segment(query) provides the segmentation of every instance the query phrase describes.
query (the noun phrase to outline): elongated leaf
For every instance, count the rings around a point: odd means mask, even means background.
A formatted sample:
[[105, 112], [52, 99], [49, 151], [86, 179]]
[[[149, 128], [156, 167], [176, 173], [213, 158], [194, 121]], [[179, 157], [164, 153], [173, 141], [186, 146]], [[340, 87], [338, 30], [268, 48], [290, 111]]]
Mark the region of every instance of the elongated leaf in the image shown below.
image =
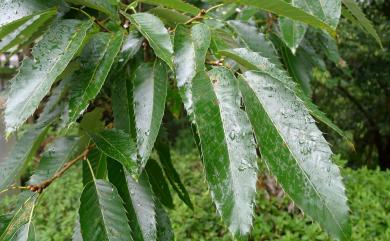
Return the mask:
[[3, 233], [6, 229], [12, 219], [13, 215], [11, 214], [3, 214], [5, 215], [0, 215], [0, 235], [3, 234]]
[[152, 14], [156, 16], [162, 20], [165, 25], [171, 28], [176, 28], [177, 25], [181, 24], [185, 24], [186, 22], [190, 20], [190, 17], [186, 15], [171, 9], [164, 8], [160, 7], [156, 7], [148, 11]]
[[114, 19], [118, 19], [118, 11], [117, 13], [118, 5], [118, 1], [114, 0], [66, 0], [67, 2], [80, 5], [84, 5], [102, 12], [114, 18]]
[[221, 51], [221, 53], [233, 59], [242, 65], [248, 70], [254, 70], [259, 71], [265, 73], [282, 82], [285, 86], [287, 88], [296, 93], [297, 97], [301, 99], [304, 103], [306, 107], [314, 117], [325, 124], [330, 128], [340, 135], [346, 138], [346, 137], [342, 130], [338, 127], [322, 112], [318, 108], [304, 93], [299, 87], [299, 86], [295, 84], [284, 70], [280, 69], [269, 61], [269, 60], [259, 55], [258, 53], [252, 52], [244, 48], [240, 48], [236, 49], [233, 49]]
[[171, 241], [175, 240], [174, 238], [174, 234], [169, 217], [167, 213], [164, 209], [161, 204], [157, 202], [156, 205], [156, 211], [157, 231], [157, 240], [160, 241]]
[[87, 157], [87, 158], [89, 162], [83, 162], [83, 171], [82, 173], [83, 183], [85, 187], [89, 182], [93, 181], [93, 177], [89, 165], [91, 165], [93, 171], [93, 175], [98, 179], [105, 179], [107, 175], [107, 157], [99, 149], [95, 148], [90, 151]]
[[361, 28], [369, 34], [377, 41], [381, 48], [383, 48], [383, 46], [381, 40], [371, 22], [366, 17], [358, 5], [354, 0], [342, 0], [342, 2], [352, 15], [355, 17]]
[[88, 184], [84, 189], [80, 199], [81, 202], [79, 211], [81, 230], [83, 240], [94, 241], [108, 240], [111, 241], [132, 241], [131, 234], [131, 230], [127, 221], [125, 208], [116, 188], [110, 183], [99, 178]]
[[13, 78], [5, 112], [6, 133], [10, 133], [16, 130], [28, 117], [32, 115], [42, 99], [43, 99], [58, 76], [61, 74], [77, 52], [86, 36], [87, 32], [92, 26], [93, 21], [82, 22], [75, 20], [59, 20], [54, 23], [46, 33], [43, 38], [33, 50], [34, 60], [30, 59], [24, 60], [19, 73]]
[[133, 174], [137, 172], [136, 164], [135, 159], [136, 155], [136, 151], [135, 146], [132, 140], [128, 134], [122, 131], [115, 129], [105, 130], [95, 133], [91, 133], [90, 135], [92, 139], [98, 148], [106, 155], [114, 159], [122, 164], [129, 172]]
[[0, 38], [11, 32], [25, 22], [32, 16], [36, 14], [39, 14], [54, 6], [56, 6], [59, 2], [59, 0], [24, 0], [12, 1], [6, 0], [8, 1], [0, 1]]
[[217, 68], [209, 72], [210, 78], [203, 72], [199, 72], [193, 81], [193, 87], [195, 122], [199, 136], [203, 160], [205, 167], [206, 176], [211, 192], [212, 197], [221, 216], [228, 225], [231, 232], [235, 235], [247, 235], [251, 228], [255, 194], [257, 175], [257, 170], [255, 146], [249, 121], [244, 111], [240, 109], [239, 102], [240, 98], [236, 81], [232, 73], [223, 68]]
[[140, 2], [142, 2], [150, 4], [165, 6], [165, 7], [172, 8], [178, 11], [185, 12], [189, 13], [193, 15], [197, 15], [200, 11], [200, 9], [193, 5], [181, 0], [140, 0]]
[[121, 32], [115, 34], [99, 33], [93, 36], [90, 41], [84, 49], [80, 62], [81, 62], [81, 68], [77, 71], [75, 73], [73, 77], [70, 94], [69, 109], [70, 107], [69, 118], [70, 123], [75, 122], [88, 106], [90, 101], [94, 99], [100, 91], [107, 77], [116, 57], [120, 50], [122, 42], [123, 36]]
[[157, 57], [161, 58], [165, 62], [166, 62], [169, 67], [173, 70], [173, 47], [168, 30], [164, 26], [161, 20], [155, 16], [149, 13], [140, 13], [129, 15], [125, 13], [122, 13], [134, 24], [139, 31], [148, 41], [150, 45], [153, 49]]
[[146, 165], [152, 150], [158, 134], [164, 113], [167, 91], [167, 74], [165, 65], [160, 61], [156, 61], [153, 63], [144, 63], [139, 66], [135, 72], [134, 83], [134, 107], [137, 141], [138, 152], [141, 169]]
[[191, 82], [198, 71], [203, 71], [205, 68], [205, 60], [207, 51], [210, 45], [211, 37], [210, 31], [206, 24], [197, 24], [190, 29], [184, 25], [178, 25], [175, 32], [174, 42], [175, 60], [175, 70], [178, 88], [180, 94], [188, 115], [193, 119], [193, 107], [191, 86], [192, 86]]
[[151, 159], [147, 162], [145, 169], [149, 177], [149, 180], [152, 187], [153, 192], [160, 202], [165, 206], [169, 208], [173, 208], [174, 206], [172, 197], [169, 189], [168, 184], [165, 179], [164, 175], [160, 166], [155, 160]]
[[5, 161], [0, 162], [0, 190], [7, 188], [17, 178], [25, 164], [32, 159], [36, 152], [42, 140], [46, 133], [48, 128], [45, 126], [33, 126], [15, 143], [13, 148]]
[[0, 40], [0, 52], [4, 52], [8, 50], [16, 45], [20, 45], [23, 44], [28, 41], [31, 36], [45, 23], [50, 19], [56, 14], [56, 10], [45, 11], [44, 13], [33, 16], [28, 21], [24, 23], [16, 29], [11, 33]]
[[112, 90], [112, 105], [114, 120], [114, 124], [117, 129], [120, 129], [130, 134], [131, 138], [136, 141], [135, 119], [134, 114], [133, 82], [130, 77], [129, 68], [126, 68], [124, 71], [120, 72], [113, 77]]
[[229, 26], [233, 28], [233, 29], [248, 48], [255, 52], [260, 52], [258, 53], [267, 58], [274, 64], [278, 66], [282, 66], [275, 47], [272, 42], [265, 37], [263, 33], [259, 32], [257, 28], [249, 25], [237, 20], [228, 21]]
[[[251, 6], [257, 7], [264, 10], [274, 13], [281, 16], [287, 17], [291, 19], [305, 23], [317, 28], [321, 28], [333, 35], [335, 34], [335, 26], [325, 22], [321, 19], [299, 8], [293, 6], [289, 3], [283, 0], [274, 0], [270, 1], [266, 0], [237, 0], [238, 3]], [[314, 2], [320, 2], [318, 1], [311, 1]]]
[[29, 222], [21, 226], [18, 231], [14, 234], [10, 241], [35, 241], [35, 229], [33, 223]]
[[338, 167], [331, 162], [332, 152], [322, 134], [315, 124], [307, 109], [291, 90], [287, 88], [279, 81], [268, 75], [254, 72], [246, 72], [240, 79], [240, 85], [249, 118], [253, 126], [263, 159], [284, 189], [301, 209], [319, 223], [335, 238], [341, 240], [349, 240], [350, 234], [347, 200]]
[[169, 145], [169, 141], [163, 130], [161, 131], [158, 138], [155, 148], [158, 154], [160, 162], [163, 168], [165, 175], [168, 179], [172, 187], [187, 206], [193, 209], [193, 205], [190, 198], [189, 194], [181, 180], [179, 175], [174, 167], [172, 163]]
[[132, 232], [133, 239], [137, 241], [155, 241], [157, 237], [156, 209], [152, 194], [152, 191], [146, 173], [142, 174], [137, 183], [128, 173], [128, 172], [115, 162], [108, 162], [109, 178], [112, 183], [118, 188], [118, 191], [124, 201]]
[[55, 141], [42, 156], [39, 165], [30, 179], [29, 184], [34, 185], [38, 184], [50, 178], [63, 167], [63, 165], [81, 151], [82, 147], [80, 147], [80, 143], [78, 142], [78, 138], [67, 137], [63, 137], [55, 140]]
[[[12, 218], [9, 222], [4, 231], [0, 236], [0, 240], [4, 241], [8, 240], [17, 241], [32, 241], [35, 239], [22, 239], [24, 235], [22, 234], [27, 234], [27, 237], [29, 236], [29, 232], [32, 216], [35, 206], [37, 198], [37, 194], [32, 194], [28, 193], [26, 198], [15, 213]], [[26, 228], [26, 224], [28, 228], [27, 230], [20, 228]], [[28, 231], [27, 233], [23, 232]]]

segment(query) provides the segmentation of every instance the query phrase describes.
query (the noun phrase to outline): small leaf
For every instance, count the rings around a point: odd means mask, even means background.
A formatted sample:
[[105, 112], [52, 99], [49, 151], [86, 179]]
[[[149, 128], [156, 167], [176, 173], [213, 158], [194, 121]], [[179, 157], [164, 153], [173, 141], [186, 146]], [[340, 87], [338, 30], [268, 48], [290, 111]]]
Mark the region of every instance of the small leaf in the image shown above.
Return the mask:
[[118, 193], [117, 189], [110, 183], [101, 179], [97, 179], [89, 183], [84, 189], [79, 202], [81, 202], [79, 211], [81, 230], [83, 240], [94, 241], [108, 240], [113, 241], [132, 241], [131, 234], [131, 230], [127, 221], [126, 211], [123, 205], [123, 202]]
[[289, 89], [280, 81], [268, 75], [257, 72], [246, 72], [240, 79], [240, 87], [248, 115], [254, 129], [263, 159], [284, 189], [299, 207], [307, 214], [322, 225], [334, 238], [341, 240], [349, 240], [350, 234], [347, 200], [338, 167], [331, 162], [332, 152], [322, 134], [316, 126], [315, 122], [302, 102], [295, 96], [294, 92]]
[[149, 159], [146, 165], [145, 169], [149, 177], [149, 180], [152, 187], [153, 192], [160, 202], [165, 206], [169, 208], [173, 208], [174, 206], [172, 197], [169, 189], [168, 184], [165, 179], [164, 175], [160, 166], [155, 160], [151, 159]]
[[114, 62], [115, 58], [119, 52], [122, 44], [123, 34], [120, 32], [113, 34], [104, 33], [100, 32], [92, 36], [90, 41], [84, 49], [80, 59], [81, 65], [80, 69], [74, 73], [71, 84], [69, 106], [69, 119], [70, 123], [75, 122], [88, 106], [90, 101], [94, 99], [98, 94], [104, 83]]
[[118, 11], [117, 13], [118, 5], [118, 1], [114, 0], [65, 0], [68, 2], [79, 5], [84, 5], [90, 8], [95, 9], [104, 13], [114, 18], [114, 19], [118, 19]]
[[93, 173], [96, 179], [106, 179], [107, 173], [107, 157], [99, 149], [95, 148], [89, 152], [87, 158], [89, 162], [83, 162], [83, 173], [82, 171], [83, 176], [82, 177], [84, 186], [86, 186], [89, 182], [93, 181], [93, 177], [90, 169], [90, 165], [92, 167]]
[[108, 173], [110, 181], [118, 188], [118, 191], [124, 201], [128, 217], [132, 232], [132, 236], [135, 241], [155, 241], [157, 237], [156, 209], [151, 188], [149, 183], [148, 176], [144, 172], [139, 179], [137, 183], [126, 170], [116, 162], [110, 161], [108, 163]]
[[355, 17], [361, 28], [369, 34], [377, 41], [381, 48], [383, 48], [383, 46], [381, 40], [372, 24], [367, 18], [362, 11], [358, 5], [354, 0], [342, 0], [342, 2], [351, 14]]
[[308, 26], [300, 22], [294, 21], [290, 19], [282, 17], [280, 17], [279, 20], [279, 24], [281, 36], [281, 38], [284, 42], [291, 50], [294, 55], [296, 51], [304, 37]]
[[131, 58], [136, 54], [142, 45], [143, 40], [145, 39], [141, 36], [140, 36], [138, 32], [134, 30], [134, 31], [129, 32], [129, 33], [125, 38], [120, 52], [118, 56], [119, 61], [119, 65], [122, 67], [126, 65]]
[[140, 2], [143, 2], [149, 4], [159, 5], [177, 10], [182, 12], [189, 13], [193, 15], [197, 15], [201, 10], [195, 6], [184, 1], [178, 0], [140, 0]]
[[157, 57], [161, 58], [173, 71], [173, 48], [169, 33], [162, 22], [159, 18], [149, 13], [138, 13], [129, 15], [123, 12], [121, 13], [128, 18], [136, 27], [141, 34], [147, 39], [150, 45], [153, 49]]
[[90, 133], [91, 138], [99, 149], [106, 155], [114, 159], [122, 164], [130, 173], [135, 174], [137, 170], [136, 165], [135, 159], [136, 155], [136, 151], [135, 146], [132, 140], [128, 134], [122, 131], [114, 129], [109, 130], [105, 130], [98, 132], [94, 133]]
[[82, 151], [82, 147], [80, 142], [78, 138], [70, 137], [62, 137], [57, 139], [49, 146], [47, 151], [43, 153], [39, 165], [30, 179], [29, 182], [30, 185], [35, 185], [40, 183], [50, 178], [61, 169], [66, 162], [70, 160]]
[[171, 28], [176, 28], [177, 25], [181, 24], [185, 24], [186, 22], [190, 20], [190, 17], [186, 15], [171, 9], [168, 9], [160, 7], [157, 7], [147, 11], [161, 19], [165, 25]]
[[250, 124], [248, 118], [245, 113], [240, 107], [240, 98], [236, 80], [231, 72], [224, 68], [215, 68], [209, 72], [210, 78], [203, 72], [199, 72], [193, 80], [194, 113], [197, 130], [200, 140], [201, 152], [207, 180], [211, 191], [211, 195], [219, 213], [225, 222], [227, 223], [232, 234], [239, 236], [244, 236], [248, 234], [251, 228], [257, 177], [257, 169], [255, 145]]
[[193, 205], [190, 198], [189, 194], [181, 180], [179, 175], [174, 167], [172, 163], [169, 145], [169, 141], [162, 128], [160, 132], [155, 148], [158, 154], [160, 162], [163, 168], [165, 175], [168, 179], [171, 185], [178, 195], [183, 202], [187, 204], [187, 206], [193, 209]]
[[44, 24], [50, 19], [55, 16], [57, 10], [51, 10], [35, 15], [12, 32], [0, 40], [0, 52], [4, 52], [17, 45], [22, 45], [27, 42], [34, 33], [38, 31], [40, 27]]
[[175, 62], [175, 73], [180, 94], [188, 115], [193, 119], [193, 107], [191, 85], [192, 80], [198, 71], [204, 71], [205, 67], [205, 60], [208, 48], [210, 47], [211, 35], [209, 28], [204, 24], [196, 24], [190, 29], [184, 25], [178, 25], [175, 32], [174, 42]]
[[[271, 0], [273, 1], [265, 0], [238, 0], [235, 2], [242, 4], [257, 7], [266, 11], [282, 16], [287, 17], [293, 20], [299, 21], [310, 25], [314, 27], [324, 29], [332, 35], [334, 35], [336, 26], [332, 24], [327, 23], [320, 18], [316, 17], [316, 16], [301, 9], [293, 6], [289, 3], [283, 0]], [[311, 1], [312, 2], [316, 4], [321, 2], [319, 1]], [[331, 8], [336, 8], [340, 6], [335, 5]]]
[[82, 45], [88, 31], [94, 23], [90, 21], [84, 22], [76, 20], [57, 20], [45, 34], [42, 39], [33, 50], [34, 60], [30, 59], [24, 60], [19, 72], [12, 80], [11, 87], [6, 106], [5, 113], [6, 132], [10, 133], [16, 130], [19, 126], [25, 122], [27, 118], [33, 114], [41, 101], [49, 91], [56, 78], [62, 73]]
[[134, 74], [134, 107], [138, 152], [141, 171], [148, 160], [159, 132], [164, 112], [167, 92], [167, 86], [168, 84], [166, 67], [162, 62], [157, 60], [153, 63], [143, 63], [137, 68]]

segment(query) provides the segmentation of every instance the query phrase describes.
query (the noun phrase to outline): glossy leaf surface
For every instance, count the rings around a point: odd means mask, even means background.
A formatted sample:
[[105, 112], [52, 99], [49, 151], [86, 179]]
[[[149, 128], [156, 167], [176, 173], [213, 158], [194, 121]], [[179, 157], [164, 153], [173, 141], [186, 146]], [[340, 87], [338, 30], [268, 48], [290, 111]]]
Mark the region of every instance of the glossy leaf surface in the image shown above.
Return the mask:
[[124, 15], [129, 18], [131, 22], [135, 25], [138, 30], [148, 41], [150, 45], [153, 49], [157, 57], [161, 58], [172, 70], [173, 68], [173, 46], [168, 31], [160, 19], [153, 15], [148, 13], [138, 13], [130, 15], [124, 14]]
[[19, 126], [25, 122], [27, 118], [33, 114], [40, 102], [49, 91], [56, 78], [61, 74], [77, 52], [81, 46], [87, 34], [92, 25], [92, 21], [83, 22], [76, 20], [60, 20], [55, 22], [45, 34], [43, 38], [33, 50], [34, 59], [28, 59], [24, 60], [19, 73], [13, 78], [10, 92], [8, 96], [5, 114], [6, 132], [10, 133], [16, 130]]
[[101, 33], [94, 35], [84, 49], [80, 60], [81, 68], [73, 74], [71, 86], [69, 105], [70, 110], [69, 113], [69, 123], [75, 122], [88, 106], [90, 101], [94, 99], [97, 96], [105, 81], [113, 64], [115, 59], [121, 48], [123, 36], [121, 32], [115, 34]]
[[301, 209], [319, 223], [334, 237], [341, 240], [348, 240], [350, 235], [347, 200], [338, 167], [331, 162], [332, 152], [322, 134], [315, 124], [314, 120], [300, 100], [295, 96], [293, 92], [276, 79], [268, 75], [254, 72], [246, 72], [240, 79], [240, 85], [249, 118], [253, 126], [263, 159], [284, 189]]
[[117, 8], [118, 4], [119, 3], [115, 0], [66, 0], [67, 2], [75, 4], [82, 5], [95, 9], [104, 13], [116, 19], [118, 18]]
[[114, 159], [119, 162], [131, 173], [135, 173], [137, 168], [136, 169], [136, 164], [135, 160], [136, 152], [135, 146], [132, 140], [128, 134], [120, 130], [114, 129], [109, 130], [105, 130], [95, 133], [91, 133], [90, 135], [92, 139], [98, 148], [106, 155]]
[[81, 230], [83, 240], [96, 241], [100, 241], [104, 240], [111, 241], [132, 241], [130, 228], [127, 221], [125, 208], [116, 188], [110, 183], [100, 179], [96, 179], [88, 184], [84, 189], [80, 199], [81, 202], [79, 211]]
[[201, 152], [207, 180], [210, 188], [212, 197], [219, 213], [223, 219], [228, 225], [231, 232], [236, 235], [247, 235], [251, 228], [257, 176], [257, 170], [255, 146], [251, 128], [249, 121], [244, 111], [240, 109], [238, 88], [234, 76], [227, 70], [223, 68], [217, 68], [209, 72], [210, 78], [203, 72], [199, 72], [193, 81], [194, 107], [195, 121], [200, 140]]
[[197, 24], [190, 29], [184, 25], [178, 25], [175, 32], [174, 42], [175, 58], [175, 71], [178, 89], [188, 115], [193, 119], [193, 115], [192, 84], [192, 80], [198, 71], [203, 71], [205, 68], [205, 60], [207, 51], [210, 45], [211, 37], [210, 31], [206, 24]]
[[140, 167], [143, 168], [148, 160], [159, 132], [164, 112], [167, 92], [167, 72], [164, 63], [156, 60], [154, 63], [144, 63], [139, 66], [135, 72], [134, 77], [134, 107], [136, 130], [139, 161]]
[[178, 11], [189, 13], [193, 15], [197, 15], [200, 11], [200, 9], [193, 5], [181, 0], [140, 0], [140, 2], [148, 3], [149, 4], [159, 5], [174, 9]]

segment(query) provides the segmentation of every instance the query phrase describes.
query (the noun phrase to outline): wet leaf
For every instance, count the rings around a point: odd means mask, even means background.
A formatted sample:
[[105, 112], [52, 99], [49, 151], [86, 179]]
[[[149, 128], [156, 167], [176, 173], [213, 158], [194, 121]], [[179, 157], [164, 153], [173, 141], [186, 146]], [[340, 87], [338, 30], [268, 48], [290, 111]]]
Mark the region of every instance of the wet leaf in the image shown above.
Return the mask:
[[137, 143], [139, 160], [141, 171], [145, 165], [146, 165], [159, 132], [164, 112], [167, 92], [167, 87], [168, 83], [166, 65], [162, 62], [157, 60], [152, 63], [143, 63], [137, 68], [134, 74], [134, 107], [136, 130]]
[[19, 72], [12, 80], [11, 88], [8, 96], [5, 114], [6, 132], [10, 133], [14, 131], [24, 123], [28, 117], [32, 115], [41, 101], [49, 91], [56, 78], [61, 74], [77, 52], [81, 46], [87, 34], [93, 23], [92, 21], [83, 22], [76, 20], [57, 20], [44, 35], [42, 39], [33, 50], [34, 59], [26, 59], [24, 60]]
[[245, 113], [240, 107], [240, 98], [236, 80], [233, 75], [229, 70], [222, 68], [216, 68], [209, 72], [209, 77], [203, 72], [199, 72], [193, 80], [194, 110], [195, 122], [200, 140], [201, 152], [203, 161], [205, 168], [206, 178], [211, 191], [211, 195], [219, 213], [223, 219], [228, 225], [231, 232], [235, 235], [240, 236], [248, 235], [251, 228], [257, 177], [257, 169], [255, 145], [250, 124], [248, 118]]
[[200, 11], [200, 9], [193, 5], [180, 0], [140, 0], [140, 2], [142, 2], [150, 4], [159, 5], [170, 8], [174, 9], [181, 12], [189, 13], [193, 15], [197, 15]]
[[240, 87], [248, 115], [255, 132], [262, 158], [266, 163], [271, 172], [276, 176], [278, 181], [293, 200], [304, 212], [318, 222], [335, 238], [341, 240], [349, 240], [350, 234], [347, 199], [338, 167], [331, 162], [332, 152], [328, 144], [322, 135], [321, 131], [316, 127], [315, 122], [302, 102], [296, 97], [294, 93], [278, 80], [266, 74], [248, 71], [240, 77]]
[[69, 123], [75, 122], [88, 106], [90, 101], [94, 99], [100, 91], [108, 75], [116, 57], [120, 50], [122, 44], [123, 36], [121, 32], [115, 33], [117, 34], [98, 33], [92, 36], [90, 42], [86, 45], [80, 58], [81, 68], [75, 72], [72, 78], [70, 92], [69, 109]]
[[104, 13], [114, 18], [114, 19], [118, 19], [118, 11], [117, 13], [118, 5], [118, 1], [114, 0], [66, 0], [67, 2], [79, 5], [83, 5], [93, 9], [95, 9]]

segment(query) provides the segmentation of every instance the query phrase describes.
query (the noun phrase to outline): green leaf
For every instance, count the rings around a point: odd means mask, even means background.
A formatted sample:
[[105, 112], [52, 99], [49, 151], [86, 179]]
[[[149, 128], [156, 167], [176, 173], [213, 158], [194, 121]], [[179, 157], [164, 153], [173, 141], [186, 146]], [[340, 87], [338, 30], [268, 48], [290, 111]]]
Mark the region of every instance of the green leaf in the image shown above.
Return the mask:
[[108, 240], [111, 241], [132, 241], [131, 234], [131, 230], [127, 221], [126, 212], [121, 199], [115, 186], [108, 182], [100, 179], [95, 179], [94, 181], [89, 183], [84, 189], [79, 202], [81, 202], [79, 211], [81, 230], [83, 240], [94, 241]]
[[136, 153], [135, 145], [132, 140], [128, 134], [120, 130], [115, 129], [105, 130], [98, 132], [89, 134], [99, 150], [100, 150], [106, 155], [114, 159], [122, 164], [130, 173], [135, 174], [137, 171], [137, 166], [135, 161]]
[[71, 86], [69, 105], [69, 122], [71, 123], [75, 122], [88, 106], [90, 101], [96, 97], [100, 91], [108, 75], [116, 57], [120, 50], [122, 43], [123, 35], [120, 31], [115, 34], [112, 34], [100, 32], [92, 36], [90, 42], [86, 45], [80, 58], [81, 68], [73, 74]]
[[[29, 231], [31, 223], [32, 216], [36, 203], [37, 195], [28, 193], [26, 198], [15, 213], [4, 230], [4, 231], [0, 236], [0, 240], [8, 241], [33, 241], [33, 239], [22, 239], [24, 234], [28, 234], [28, 237], [30, 232], [24, 233], [26, 226], [28, 227], [27, 231]], [[25, 192], [21, 195], [26, 194]]]
[[199, 72], [193, 80], [193, 92], [195, 121], [200, 140], [201, 152], [207, 180], [211, 191], [211, 195], [219, 213], [223, 219], [228, 225], [231, 232], [235, 235], [243, 236], [248, 234], [251, 228], [257, 177], [257, 169], [255, 145], [250, 124], [245, 112], [240, 107], [239, 102], [240, 98], [236, 80], [231, 72], [224, 68], [216, 68], [209, 72], [210, 78], [203, 72]]
[[200, 9], [193, 5], [180, 0], [141, 0], [139, 1], [145, 3], [150, 4], [159, 5], [177, 10], [178, 11], [192, 14], [193, 15], [197, 15], [200, 11]]
[[175, 61], [175, 71], [177, 83], [181, 97], [187, 112], [191, 119], [193, 119], [193, 107], [191, 85], [192, 80], [198, 71], [204, 71], [205, 67], [205, 60], [208, 48], [210, 47], [211, 36], [209, 28], [204, 24], [196, 24], [190, 29], [184, 25], [178, 25], [175, 31], [174, 43]]
[[3, 214], [5, 215], [0, 215], [0, 235], [3, 234], [3, 233], [6, 229], [12, 219], [13, 215], [11, 214]]
[[221, 51], [222, 54], [227, 56], [233, 59], [242, 65], [248, 70], [254, 70], [262, 72], [267, 74], [271, 76], [281, 82], [289, 89], [295, 93], [297, 97], [301, 99], [306, 107], [313, 116], [325, 124], [330, 128], [340, 135], [346, 138], [346, 137], [342, 130], [333, 123], [330, 119], [326, 117], [325, 113], [321, 112], [318, 108], [304, 93], [299, 87], [299, 86], [295, 84], [284, 70], [280, 69], [269, 61], [268, 59], [261, 56], [257, 53], [249, 51], [248, 49], [242, 48], [233, 49], [225, 50]]
[[161, 58], [165, 62], [166, 62], [169, 67], [173, 70], [173, 48], [171, 40], [168, 31], [164, 26], [163, 22], [157, 17], [149, 13], [138, 13], [129, 15], [123, 12], [121, 13], [128, 18], [136, 27], [141, 34], [147, 39], [150, 45], [154, 51], [157, 57]]
[[228, 25], [236, 32], [238, 36], [247, 47], [249, 49], [255, 52], [259, 52], [259, 54], [267, 58], [274, 64], [278, 66], [282, 66], [278, 55], [274, 45], [270, 40], [266, 39], [265, 35], [259, 31], [256, 27], [252, 26], [237, 20], [228, 20]]
[[33, 16], [26, 22], [24, 23], [16, 29], [11, 33], [0, 40], [0, 52], [4, 52], [8, 50], [16, 45], [22, 45], [27, 42], [34, 33], [38, 31], [40, 27], [50, 19], [55, 16], [56, 12], [56, 10], [50, 10]]
[[157, 231], [157, 240], [160, 241], [171, 241], [175, 240], [174, 238], [174, 234], [169, 217], [167, 213], [161, 205], [161, 204], [157, 202], [156, 205], [156, 211]]
[[57, 139], [49, 146], [47, 151], [42, 155], [39, 165], [30, 179], [29, 182], [30, 185], [35, 185], [40, 183], [50, 178], [61, 169], [66, 162], [69, 161], [82, 151], [82, 147], [78, 139], [74, 137], [62, 137]]
[[83, 183], [85, 187], [90, 181], [93, 181], [93, 177], [89, 165], [91, 165], [93, 171], [93, 175], [98, 179], [106, 179], [107, 173], [107, 157], [99, 149], [95, 148], [88, 153], [88, 154], [87, 158], [89, 162], [83, 162], [83, 173], [82, 171], [83, 177]]
[[112, 183], [118, 188], [118, 191], [124, 201], [132, 232], [133, 239], [137, 241], [155, 241], [157, 237], [156, 209], [151, 188], [149, 182], [148, 177], [145, 172], [139, 178], [138, 182], [133, 179], [129, 173], [116, 163], [112, 161], [108, 162], [109, 178]]
[[35, 229], [32, 221], [21, 226], [13, 236], [10, 241], [35, 241]]
[[129, 32], [129, 33], [125, 38], [120, 52], [118, 56], [119, 60], [118, 60], [121, 67], [125, 66], [128, 62], [138, 51], [142, 45], [144, 38], [140, 36], [138, 32], [134, 30], [134, 31]]
[[163, 62], [157, 60], [152, 63], [142, 63], [136, 70], [134, 76], [134, 108], [136, 129], [138, 153], [141, 170], [142, 170], [148, 160], [160, 129], [164, 112], [167, 92], [167, 86], [168, 84], [166, 67]]
[[147, 11], [161, 19], [165, 25], [171, 28], [175, 28], [179, 24], [184, 24], [191, 19], [190, 18], [189, 16], [188, 16], [171, 9], [168, 9], [160, 7], [157, 7]]
[[117, 13], [118, 7], [118, 1], [114, 0], [66, 0], [67, 2], [79, 5], [84, 5], [90, 8], [95, 9], [104, 13], [109, 16], [115, 18], [113, 19], [118, 19], [118, 11]]
[[322, 225], [332, 236], [339, 240], [349, 240], [350, 234], [347, 200], [338, 167], [331, 162], [332, 153], [320, 130], [316, 127], [315, 122], [302, 102], [296, 97], [294, 93], [278, 80], [266, 74], [248, 71], [240, 77], [240, 87], [248, 115], [254, 129], [263, 159], [284, 189], [299, 207], [307, 214]]
[[135, 142], [136, 140], [135, 122], [133, 100], [134, 102], [133, 93], [133, 82], [130, 77], [129, 68], [125, 68], [124, 70], [117, 73], [113, 76], [112, 88], [111, 93], [113, 114], [114, 118], [114, 124], [115, 128], [120, 129], [130, 134], [131, 137]]
[[[323, 29], [330, 33], [331, 35], [335, 35], [335, 31], [336, 25], [327, 23], [320, 18], [299, 8], [293, 6], [289, 3], [283, 0], [274, 0], [270, 1], [266, 0], [238, 0], [234, 2], [246, 5], [257, 7], [266, 11], [298, 21], [308, 24], [314, 27]], [[334, 5], [336, 6], [327, 6], [329, 11], [333, 10], [338, 8], [340, 6]], [[320, 4], [321, 0], [317, 1], [310, 1], [314, 4]], [[317, 10], [321, 11], [320, 9]]]
[[280, 30], [281, 38], [284, 42], [291, 50], [294, 55], [296, 51], [304, 37], [308, 26], [300, 22], [294, 21], [290, 19], [282, 17], [280, 17], [279, 20], [279, 26]]
[[169, 145], [169, 141], [162, 128], [161, 130], [155, 146], [155, 148], [158, 154], [160, 162], [163, 168], [165, 175], [173, 188], [183, 202], [187, 204], [187, 206], [193, 209], [193, 205], [189, 196], [188, 192], [182, 182], [179, 175], [174, 167], [172, 163]]
[[342, 0], [342, 2], [351, 14], [355, 17], [361, 28], [369, 34], [377, 41], [381, 48], [383, 48], [383, 46], [381, 40], [371, 22], [366, 17], [358, 5], [354, 0]]
[[93, 23], [92, 21], [83, 22], [76, 20], [60, 20], [55, 22], [45, 34], [43, 38], [33, 50], [34, 59], [27, 59], [23, 61], [20, 71], [12, 80], [11, 88], [9, 94], [5, 111], [6, 132], [10, 133], [16, 130], [19, 126], [25, 122], [28, 117], [32, 115], [42, 99], [43, 99], [58, 76], [64, 71], [66, 67], [80, 48], [87, 34]]
[[5, 161], [0, 162], [0, 191], [6, 188], [13, 183], [13, 182], [18, 176], [25, 165], [28, 162], [32, 159], [36, 152], [46, 133], [48, 128], [45, 126], [33, 126], [15, 143], [9, 155]]
[[169, 189], [168, 184], [165, 179], [164, 175], [160, 166], [155, 160], [151, 159], [149, 159], [146, 165], [145, 169], [149, 177], [149, 180], [152, 187], [153, 192], [160, 202], [165, 206], [169, 208], [173, 208], [174, 206], [172, 197]]
[[46, 11], [51, 8], [59, 4], [60, 0], [19, 0], [17, 1], [2, 1], [0, 4], [0, 38], [2, 38], [6, 35], [14, 30], [24, 23], [30, 18], [34, 15], [39, 14]]

